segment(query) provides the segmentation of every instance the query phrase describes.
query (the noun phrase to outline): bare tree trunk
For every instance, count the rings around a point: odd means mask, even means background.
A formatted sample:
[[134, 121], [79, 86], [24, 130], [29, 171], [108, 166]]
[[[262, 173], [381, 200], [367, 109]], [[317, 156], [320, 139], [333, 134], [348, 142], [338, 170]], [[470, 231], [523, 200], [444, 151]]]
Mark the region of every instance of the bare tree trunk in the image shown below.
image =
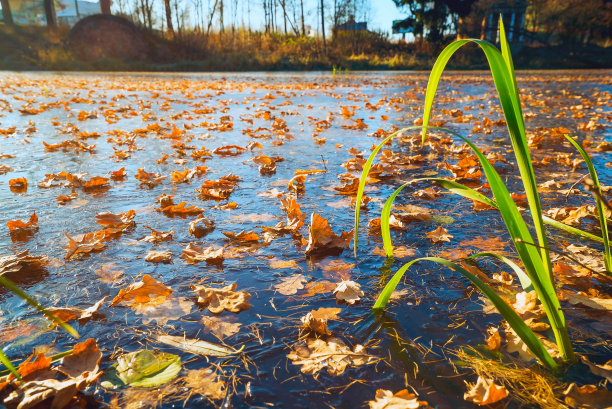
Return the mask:
[[10, 24], [10, 25], [14, 24], [10, 7], [9, 0], [0, 0], [0, 3], [2, 7], [2, 10], [3, 20], [5, 24]]
[[45, 14], [46, 18], [47, 26], [56, 26], [57, 24], [56, 14], [53, 0], [44, 0], [43, 4], [44, 6]]
[[286, 0], [281, 0], [281, 6], [283, 11], [284, 23], [284, 30], [285, 36], [287, 33], [287, 21], [286, 4]]
[[301, 20], [301, 27], [303, 37], [305, 34], [306, 36], [305, 28], [304, 15], [304, 11], [303, 0], [300, 0], [300, 4]]
[[172, 21], [172, 12], [170, 2], [170, 0], [163, 0], [164, 2], [166, 21], [167, 29], [174, 37], [174, 29]]
[[321, 26], [322, 32], [323, 44], [324, 52], [326, 48], [325, 26], [324, 21], [324, 0], [320, 0], [321, 20]]
[[219, 2], [219, 16], [220, 32], [224, 32], [224, 2], [225, 1], [221, 0]]
[[218, 0], [215, 0], [215, 2], [213, 6], [213, 9], [210, 15], [210, 19], [209, 20], [206, 35], [208, 36], [209, 33], [213, 22], [214, 17], [218, 2]]

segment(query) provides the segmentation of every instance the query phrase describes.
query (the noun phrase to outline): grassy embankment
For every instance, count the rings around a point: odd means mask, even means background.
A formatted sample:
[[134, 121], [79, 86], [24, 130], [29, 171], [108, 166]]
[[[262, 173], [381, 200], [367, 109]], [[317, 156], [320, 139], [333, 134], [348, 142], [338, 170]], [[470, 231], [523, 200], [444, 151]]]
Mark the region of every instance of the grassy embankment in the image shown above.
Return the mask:
[[[224, 71], [281, 70], [330, 70], [334, 67], [351, 70], [378, 70], [425, 69], [431, 66], [438, 49], [427, 43], [393, 43], [375, 33], [343, 33], [327, 41], [326, 48], [320, 39], [254, 32], [239, 30], [207, 35], [203, 33], [184, 33], [172, 41], [152, 34], [145, 34], [145, 38], [155, 50], [156, 58], [144, 61], [134, 61], [105, 58], [95, 61], [80, 61], [66, 44], [69, 27], [50, 28], [35, 26], [7, 26], [0, 23], [0, 70], [101, 70], [124, 71]], [[612, 53], [600, 47], [589, 46], [572, 49], [551, 47], [524, 47], [515, 59], [517, 68], [612, 68]], [[486, 69], [476, 49], [454, 58], [449, 66], [455, 69]]]

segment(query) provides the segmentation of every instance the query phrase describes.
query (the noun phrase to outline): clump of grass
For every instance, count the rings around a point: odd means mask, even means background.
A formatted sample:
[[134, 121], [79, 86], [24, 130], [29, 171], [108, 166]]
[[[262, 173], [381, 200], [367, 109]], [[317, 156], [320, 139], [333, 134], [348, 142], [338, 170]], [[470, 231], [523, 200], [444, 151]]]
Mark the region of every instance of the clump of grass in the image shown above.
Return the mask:
[[[423, 143], [429, 128], [450, 133], [464, 141], [477, 156], [493, 194], [491, 199], [472, 189], [458, 183], [442, 179], [433, 179], [449, 190], [462, 196], [488, 204], [499, 210], [519, 257], [525, 268], [524, 272], [511, 260], [489, 253], [480, 254], [475, 257], [493, 256], [508, 264], [518, 275], [522, 285], [527, 290], [534, 289], [544, 309], [554, 335], [562, 362], [571, 362], [575, 359], [563, 312], [556, 294], [550, 254], [535, 176], [527, 141], [521, 105], [512, 59], [504, 31], [503, 22], [500, 17], [501, 51], [491, 43], [481, 40], [458, 40], [452, 43], [441, 52], [431, 72], [426, 92], [422, 132]], [[526, 195], [537, 239], [535, 242], [527, 225], [499, 174], [474, 143], [465, 137], [448, 130], [428, 126], [435, 95], [440, 78], [450, 58], [460, 47], [471, 42], [477, 44], [486, 56], [499, 98]], [[400, 268], [387, 284], [374, 305], [375, 311], [384, 309], [393, 291], [408, 268], [417, 261], [431, 261], [442, 264], [462, 274], [485, 294], [521, 339], [542, 364], [552, 370], [557, 370], [558, 366], [541, 341], [510, 306], [490, 287], [461, 266], [448, 260], [435, 257], [426, 257], [411, 261]], [[381, 229], [387, 256], [392, 257], [393, 253], [388, 225], [391, 205], [394, 199], [406, 185], [395, 191], [386, 203], [381, 216]], [[397, 134], [416, 127], [410, 127], [389, 135], [373, 151], [364, 166], [355, 202], [360, 203], [368, 174], [374, 159], [381, 147]], [[609, 260], [610, 252], [602, 204], [598, 202], [603, 237], [605, 257]], [[583, 156], [589, 168], [595, 189], [599, 192], [597, 177], [588, 155], [575, 142], [571, 140]], [[359, 219], [359, 205], [355, 212], [355, 254], [357, 246]], [[584, 237], [589, 234], [573, 229]], [[548, 224], [562, 226], [549, 220]]]

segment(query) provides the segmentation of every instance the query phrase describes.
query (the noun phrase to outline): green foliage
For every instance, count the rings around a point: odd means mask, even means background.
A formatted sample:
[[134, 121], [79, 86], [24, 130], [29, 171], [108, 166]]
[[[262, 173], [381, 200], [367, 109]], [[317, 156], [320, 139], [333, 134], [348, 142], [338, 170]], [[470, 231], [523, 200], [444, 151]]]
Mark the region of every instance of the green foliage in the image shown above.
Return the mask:
[[[520, 269], [517, 264], [502, 256], [490, 253], [477, 254], [471, 257], [494, 257], [510, 266], [517, 275], [524, 290], [534, 289], [543, 306], [554, 334], [561, 357], [566, 361], [574, 361], [574, 354], [569, 338], [564, 316], [555, 291], [552, 269], [544, 226], [544, 222], [582, 236], [604, 241], [605, 257], [609, 257], [609, 247], [606, 228], [602, 226], [603, 238], [598, 237], [544, 217], [542, 212], [529, 150], [527, 142], [513, 63], [501, 20], [501, 52], [490, 43], [480, 40], [461, 40], [453, 42], [442, 51], [431, 72], [426, 94], [422, 133], [424, 142], [428, 129], [443, 129], [427, 127], [438, 83], [445, 67], [452, 54], [467, 43], [474, 42], [483, 50], [488, 61], [500, 101], [528, 202], [537, 237], [536, 246], [527, 225], [499, 174], [478, 148], [469, 140], [451, 131], [444, 130], [463, 140], [476, 154], [493, 193], [494, 201], [472, 189], [455, 182], [438, 178], [418, 179], [434, 181], [452, 192], [498, 209], [502, 217], [525, 269]], [[508, 305], [487, 285], [456, 264], [437, 258], [425, 258], [412, 261], [401, 268], [387, 284], [375, 304], [374, 309], [383, 309], [405, 271], [417, 260], [426, 260], [437, 262], [450, 267], [472, 281], [491, 301], [517, 334], [544, 365], [553, 370], [557, 367], [541, 342]], [[407, 184], [404, 184], [391, 195], [385, 204], [381, 216], [381, 228], [386, 255], [391, 258], [393, 254], [389, 228], [390, 209], [395, 198]], [[407, 128], [389, 136], [373, 150], [364, 167], [357, 195], [357, 203], [361, 202], [366, 179], [374, 158], [382, 146], [394, 136]], [[586, 160], [596, 192], [600, 191], [597, 176], [587, 155]], [[355, 253], [357, 245], [359, 218], [358, 206], [355, 215]], [[604, 212], [599, 202], [597, 208]], [[605, 217], [600, 216], [605, 225]], [[583, 150], [577, 147], [584, 157]]]

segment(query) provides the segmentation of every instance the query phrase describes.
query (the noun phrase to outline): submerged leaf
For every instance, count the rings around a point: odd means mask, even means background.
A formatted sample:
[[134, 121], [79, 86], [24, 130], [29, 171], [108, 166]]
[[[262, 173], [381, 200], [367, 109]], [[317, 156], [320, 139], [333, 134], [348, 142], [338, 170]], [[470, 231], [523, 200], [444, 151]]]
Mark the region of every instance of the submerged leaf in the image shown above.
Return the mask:
[[180, 356], [163, 352], [147, 350], [138, 351], [124, 354], [118, 357], [116, 363], [112, 365], [110, 369], [105, 372], [106, 376], [101, 384], [104, 388], [113, 389], [124, 386], [145, 387], [156, 387], [164, 384], [170, 381], [176, 377], [182, 368]]
[[472, 386], [469, 391], [464, 394], [464, 399], [479, 405], [487, 405], [495, 403], [508, 396], [508, 392], [504, 386], [496, 385], [493, 380], [492, 380], [479, 376], [476, 384]]

